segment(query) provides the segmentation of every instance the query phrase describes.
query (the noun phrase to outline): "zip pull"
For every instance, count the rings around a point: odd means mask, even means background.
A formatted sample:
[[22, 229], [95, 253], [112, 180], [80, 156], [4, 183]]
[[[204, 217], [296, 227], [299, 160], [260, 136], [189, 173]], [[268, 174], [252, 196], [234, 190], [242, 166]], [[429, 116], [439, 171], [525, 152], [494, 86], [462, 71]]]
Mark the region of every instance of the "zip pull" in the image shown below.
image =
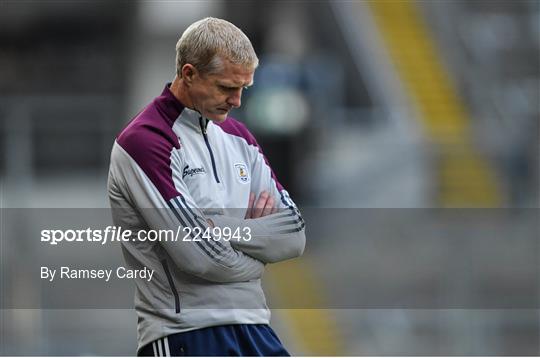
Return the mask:
[[208, 122], [207, 120], [206, 125], [203, 124], [203, 120], [201, 115], [199, 118], [199, 125], [201, 128], [201, 130], [205, 136], [206, 134], [206, 129], [208, 126]]
[[221, 183], [220, 182], [217, 172], [215, 160], [207, 135], [207, 129], [208, 121], [207, 119], [206, 126], [203, 123], [203, 119], [200, 115], [199, 120], [199, 121], [204, 140], [206, 145], [209, 152], [210, 158], [211, 160], [214, 177], [217, 183]]
[[206, 128], [204, 128], [204, 125], [202, 123], [202, 116], [199, 116], [199, 127], [201, 127], [201, 132], [203, 132], [203, 134], [206, 134]]

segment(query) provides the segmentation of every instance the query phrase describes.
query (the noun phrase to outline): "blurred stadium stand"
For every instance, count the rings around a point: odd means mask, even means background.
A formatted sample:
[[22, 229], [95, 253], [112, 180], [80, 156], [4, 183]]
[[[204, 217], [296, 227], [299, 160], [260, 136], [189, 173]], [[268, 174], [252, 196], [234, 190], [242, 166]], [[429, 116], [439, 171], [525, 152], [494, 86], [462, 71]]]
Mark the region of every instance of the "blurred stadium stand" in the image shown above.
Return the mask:
[[[116, 132], [174, 77], [174, 46], [182, 30], [190, 23], [205, 16], [223, 17], [240, 26], [250, 37], [261, 60], [253, 88], [244, 94], [243, 106], [233, 114], [254, 130], [282, 182], [300, 206], [334, 208], [511, 207], [536, 209], [539, 205], [539, 162], [540, 4], [536, 0], [420, 1], [342, 1], [290, 2], [273, 1], [135, 2], [111, 2], [1, 1], [0, 9], [0, 207], [107, 207], [106, 178], [110, 149]], [[273, 324], [294, 353], [318, 355], [538, 355], [539, 310], [452, 310], [374, 309], [276, 310]], [[134, 353], [136, 320], [131, 310], [73, 311], [1, 310], [1, 354], [18, 355], [129, 355]], [[316, 259], [322, 260], [330, 249], [321, 242], [309, 242], [310, 250], [305, 259], [277, 265], [269, 270], [267, 290], [270, 297], [312, 296], [315, 303], [330, 300], [332, 282], [314, 278]], [[349, 253], [369, 251], [369, 244], [356, 239], [349, 248]], [[471, 249], [468, 245], [426, 249], [430, 253], [448, 250]], [[348, 267], [327, 265], [328, 278]], [[406, 284], [414, 284], [420, 275], [412, 266]], [[459, 285], [460, 271], [455, 272], [456, 290], [468, 290], [467, 284]], [[2, 251], [1, 270], [14, 259]], [[31, 257], [36, 254], [28, 243], [17, 243]], [[351, 258], [349, 270], [355, 270], [355, 258]], [[18, 233], [3, 233], [3, 240]], [[491, 280], [498, 281], [495, 270]]]
[[450, 69], [454, 83], [461, 94], [462, 99], [474, 115], [472, 125], [475, 142], [484, 155], [495, 164], [508, 206], [538, 206], [538, 160], [539, 68], [538, 64], [540, 23], [538, 1], [491, 1], [449, 2], [437, 7], [431, 2], [424, 2], [424, 17], [433, 29], [446, 65]]

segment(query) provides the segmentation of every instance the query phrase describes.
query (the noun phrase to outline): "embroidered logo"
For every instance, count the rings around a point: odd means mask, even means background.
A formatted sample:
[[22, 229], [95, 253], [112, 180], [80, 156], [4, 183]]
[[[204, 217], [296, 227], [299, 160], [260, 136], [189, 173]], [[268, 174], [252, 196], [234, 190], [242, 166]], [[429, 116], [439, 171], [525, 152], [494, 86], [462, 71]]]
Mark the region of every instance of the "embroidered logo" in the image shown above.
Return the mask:
[[200, 174], [206, 174], [204, 167], [194, 168], [189, 168], [189, 165], [186, 165], [183, 170], [182, 176], [182, 180], [183, 179], [187, 176], [193, 177], [192, 176]]
[[238, 163], [237, 163], [235, 164], [234, 164], [236, 176], [240, 183], [245, 184], [250, 182], [250, 179], [246, 164]]

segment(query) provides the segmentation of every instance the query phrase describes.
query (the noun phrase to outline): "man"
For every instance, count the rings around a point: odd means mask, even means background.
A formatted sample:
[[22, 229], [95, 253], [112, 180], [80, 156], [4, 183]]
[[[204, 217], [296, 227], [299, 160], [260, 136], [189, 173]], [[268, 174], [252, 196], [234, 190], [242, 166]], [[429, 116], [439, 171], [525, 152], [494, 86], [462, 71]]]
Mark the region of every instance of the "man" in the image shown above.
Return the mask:
[[188, 27], [177, 43], [176, 77], [173, 82], [132, 120], [118, 136], [112, 149], [108, 188], [114, 223], [135, 233], [145, 230], [171, 229], [180, 233], [179, 240], [161, 240], [152, 242], [136, 239], [122, 244], [124, 258], [130, 267], [154, 270], [152, 281], [136, 280], [135, 306], [138, 317], [138, 355], [148, 356], [189, 355], [289, 355], [268, 325], [270, 316], [261, 286], [261, 279], [265, 264], [297, 257], [303, 253], [305, 242], [304, 223], [297, 208], [276, 178], [255, 139], [243, 124], [228, 116], [229, 110], [240, 106], [243, 89], [251, 85], [258, 60], [249, 39], [234, 24], [215, 18], [205, 18]]

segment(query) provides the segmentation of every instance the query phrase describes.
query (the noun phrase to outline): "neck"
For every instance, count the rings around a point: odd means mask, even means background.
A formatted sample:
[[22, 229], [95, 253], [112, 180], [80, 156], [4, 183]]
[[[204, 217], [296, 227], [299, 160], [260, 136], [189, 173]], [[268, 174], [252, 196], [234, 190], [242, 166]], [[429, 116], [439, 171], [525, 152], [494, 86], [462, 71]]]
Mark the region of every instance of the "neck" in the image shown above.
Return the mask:
[[177, 76], [176, 75], [169, 89], [178, 101], [179, 101], [186, 107], [192, 109], [194, 109], [193, 102], [186, 89], [186, 86], [183, 80]]

